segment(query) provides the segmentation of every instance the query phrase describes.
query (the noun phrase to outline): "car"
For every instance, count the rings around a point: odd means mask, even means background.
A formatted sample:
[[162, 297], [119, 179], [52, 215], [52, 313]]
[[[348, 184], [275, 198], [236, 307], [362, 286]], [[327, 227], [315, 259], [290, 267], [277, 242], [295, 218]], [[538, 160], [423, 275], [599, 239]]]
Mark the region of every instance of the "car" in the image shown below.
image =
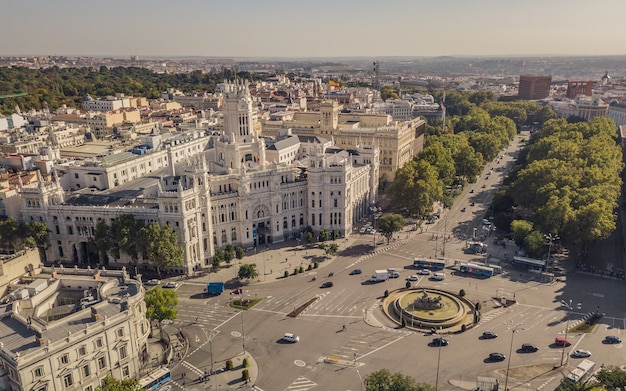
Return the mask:
[[494, 352], [489, 354], [489, 360], [494, 361], [504, 361], [506, 357], [505, 356], [503, 353]]
[[447, 346], [449, 345], [449, 341], [446, 339], [442, 337], [437, 337], [432, 340], [432, 344], [435, 346]]
[[156, 279], [152, 279], [145, 282], [145, 285], [154, 286], [158, 285], [160, 284], [160, 280]]
[[407, 281], [418, 281], [419, 279], [420, 278], [416, 275], [411, 275], [406, 278]]
[[523, 352], [534, 352], [538, 351], [537, 345], [536, 347], [535, 345], [528, 343], [524, 343], [523, 345], [522, 343], [521, 350]]
[[475, 206], [475, 202], [471, 202], [470, 205], [471, 206]]
[[162, 287], [167, 288], [172, 288], [170, 289], [176, 288], [178, 287], [178, 283], [174, 281], [169, 281], [171, 282], [168, 282]]
[[360, 269], [356, 269], [352, 270], [349, 274], [351, 275], [355, 275], [362, 274], [362, 270]]
[[234, 295], [238, 295], [243, 293], [243, 289], [241, 288], [237, 288], [235, 289], [229, 294]]
[[572, 352], [571, 356], [575, 358], [586, 358], [591, 356], [591, 352], [587, 351], [589, 350], [577, 349]]
[[445, 273], [437, 272], [431, 275], [430, 279], [436, 281], [441, 281], [445, 280], [446, 276]]
[[571, 341], [567, 340], [563, 337], [559, 337], [555, 338], [555, 343], [557, 346], [568, 347], [566, 346], [571, 346]]
[[466, 209], [464, 206], [461, 210], [461, 212], [465, 212], [466, 210]]
[[329, 288], [334, 286], [333, 282], [331, 281], [326, 281], [328, 282], [324, 282], [320, 287], [321, 288]]
[[389, 278], [398, 278], [400, 276], [399, 272], [395, 271], [391, 271], [393, 272], [389, 272]]
[[491, 221], [490, 221], [487, 219], [482, 219], [482, 221], [481, 221], [483, 225], [487, 225], [485, 226], [491, 225]]
[[605, 342], [611, 344], [617, 344], [622, 342], [621, 338], [618, 337], [613, 335], [608, 335], [610, 336], [605, 337]]
[[484, 339], [492, 339], [497, 338], [497, 334], [493, 332], [489, 331], [485, 331], [487, 332], [483, 332], [482, 337]]
[[428, 269], [422, 269], [417, 272], [417, 273], [421, 275], [430, 275], [431, 273], [432, 272]]
[[299, 336], [296, 335], [292, 333], [285, 333], [283, 337], [282, 338], [283, 341], [291, 343], [295, 343], [299, 342]]
[[366, 233], [366, 228], [364, 227], [359, 230], [360, 234], [362, 234]]

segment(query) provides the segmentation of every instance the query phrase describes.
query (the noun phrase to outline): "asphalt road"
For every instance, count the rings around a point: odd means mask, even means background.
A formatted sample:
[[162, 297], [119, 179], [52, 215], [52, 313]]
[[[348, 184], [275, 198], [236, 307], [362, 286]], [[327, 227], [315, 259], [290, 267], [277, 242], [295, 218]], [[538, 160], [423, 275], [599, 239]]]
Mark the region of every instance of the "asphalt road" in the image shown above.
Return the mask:
[[[438, 257], [484, 260], [483, 256], [464, 254], [463, 249], [474, 231], [487, 234], [480, 221], [505, 172], [496, 168], [509, 166], [516, 153], [513, 148], [497, 163], [491, 163], [475, 185], [467, 187], [454, 206], [426, 231], [400, 233], [388, 250], [363, 257], [363, 249], [372, 249], [373, 235], [364, 235], [352, 245], [352, 249], [320, 268], [300, 275], [245, 287], [243, 296], [263, 298], [253, 309], [244, 312], [228, 307], [229, 294], [208, 298], [199, 296], [205, 284], [187, 280], [177, 288], [180, 298], [176, 323], [190, 336], [190, 349], [182, 364], [187, 373], [200, 374], [211, 367], [211, 362], [243, 352], [244, 348], [253, 355], [260, 367], [256, 390], [303, 391], [311, 389], [361, 390], [360, 380], [371, 372], [383, 368], [402, 372], [419, 380], [438, 385], [441, 390], [457, 389], [456, 381], [474, 382], [477, 376], [494, 376], [504, 381], [509, 363], [509, 388], [528, 389], [554, 388], [562, 378], [561, 370], [552, 370], [564, 357], [567, 369], [581, 360], [568, 357], [573, 349], [589, 349], [596, 364], [625, 364], [626, 358], [622, 344], [608, 345], [601, 343], [605, 336], [611, 334], [626, 338], [626, 302], [615, 299], [622, 296], [625, 282], [575, 273], [572, 267], [559, 282], [548, 284], [534, 281], [529, 274], [512, 268], [503, 260], [504, 274], [487, 279], [480, 279], [454, 274], [448, 269], [445, 281], [436, 282], [423, 278], [412, 285], [443, 288], [453, 292], [464, 289], [470, 299], [483, 302], [483, 317], [477, 326], [463, 333], [449, 336], [450, 345], [442, 348], [430, 346], [433, 336], [396, 327], [387, 319], [379, 319], [379, 324], [365, 323], [368, 311], [376, 311], [384, 291], [404, 287], [406, 277], [417, 272], [410, 266], [414, 257]], [[572, 325], [589, 312], [598, 310], [607, 314], [591, 334], [567, 334], [572, 346], [564, 350], [554, 345], [554, 338], [564, 336], [567, 324]], [[374, 270], [395, 267], [401, 277], [376, 284], [366, 282]], [[511, 246], [490, 248], [491, 256], [503, 259], [505, 253], [511, 254], [516, 250]], [[286, 315], [310, 299], [318, 299], [296, 319]], [[286, 331], [300, 335], [300, 343], [283, 344], [280, 339]], [[498, 307], [495, 298], [504, 296], [519, 303], [509, 308]], [[540, 347], [537, 353], [520, 353], [521, 343], [532, 343]], [[492, 351], [506, 354], [506, 361], [490, 362], [487, 358]], [[497, 333], [498, 338], [487, 340], [479, 338], [485, 330]], [[328, 364], [323, 360], [330, 356], [349, 365]], [[333, 281], [334, 287], [325, 289], [319, 288], [324, 281]], [[574, 303], [571, 312], [561, 305], [562, 300]], [[362, 268], [363, 274], [348, 275], [355, 268]]]

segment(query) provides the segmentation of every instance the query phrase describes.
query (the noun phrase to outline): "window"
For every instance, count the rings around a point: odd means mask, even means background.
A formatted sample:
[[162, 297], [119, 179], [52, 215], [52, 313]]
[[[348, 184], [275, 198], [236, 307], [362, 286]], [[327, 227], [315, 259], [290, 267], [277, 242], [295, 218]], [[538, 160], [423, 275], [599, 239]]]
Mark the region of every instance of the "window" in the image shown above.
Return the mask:
[[68, 364], [69, 362], [69, 356], [68, 354], [64, 354], [64, 355], [60, 357], [60, 360], [61, 364]]
[[89, 377], [91, 374], [89, 365], [87, 364], [81, 368], [81, 371], [83, 378]]
[[92, 386], [88, 386], [84, 388], [84, 391], [93, 391], [93, 387]]
[[123, 328], [119, 328], [116, 333], [118, 337], [123, 337], [124, 335], [124, 330]]
[[123, 359], [127, 357], [128, 356], [127, 352], [126, 345], [120, 347], [119, 352], [120, 359]]
[[95, 343], [96, 348], [101, 348], [103, 346], [103, 342], [101, 338], [100, 338], [96, 340]]
[[101, 357], [97, 359], [97, 363], [98, 367], [99, 370], [104, 369], [106, 366], [106, 361], [105, 357]]
[[72, 386], [73, 382], [72, 375], [70, 374], [68, 374], [63, 377], [64, 386], [67, 387], [65, 388]]
[[79, 356], [83, 356], [87, 354], [86, 348], [85, 346], [81, 346], [80, 348], [79, 346], [78, 352]]
[[128, 378], [130, 377], [130, 373], [129, 366], [124, 366], [122, 369], [122, 374], [124, 378]]
[[42, 377], [44, 375], [44, 371], [43, 367], [36, 367], [33, 372], [33, 376], [36, 378]]

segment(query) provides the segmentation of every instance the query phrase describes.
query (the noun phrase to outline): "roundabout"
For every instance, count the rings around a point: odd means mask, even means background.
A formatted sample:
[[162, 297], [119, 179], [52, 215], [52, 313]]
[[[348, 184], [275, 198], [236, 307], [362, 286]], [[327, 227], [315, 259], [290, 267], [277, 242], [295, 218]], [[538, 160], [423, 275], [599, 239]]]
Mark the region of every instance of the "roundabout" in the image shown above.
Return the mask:
[[455, 294], [443, 290], [430, 288], [409, 288], [392, 292], [382, 301], [385, 314], [398, 325], [417, 330], [430, 329], [445, 330], [449, 332], [459, 331], [471, 327], [474, 323], [476, 310], [474, 304]]

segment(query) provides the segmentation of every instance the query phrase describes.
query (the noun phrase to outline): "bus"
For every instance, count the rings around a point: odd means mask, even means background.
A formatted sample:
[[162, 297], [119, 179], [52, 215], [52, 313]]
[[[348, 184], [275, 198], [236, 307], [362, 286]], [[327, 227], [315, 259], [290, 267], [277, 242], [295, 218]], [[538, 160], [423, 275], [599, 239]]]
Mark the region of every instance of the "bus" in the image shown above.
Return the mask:
[[501, 266], [491, 264], [487, 264], [486, 266], [493, 269], [494, 273], [494, 275], [501, 274], [502, 270]]
[[462, 273], [467, 273], [481, 276], [490, 277], [494, 275], [494, 270], [490, 267], [472, 264], [461, 264], [459, 267], [459, 271]]
[[568, 380], [575, 383], [584, 381], [587, 377], [593, 374], [593, 370], [595, 366], [595, 363], [589, 360], [585, 359], [586, 360], [581, 361], [576, 368], [574, 368], [566, 378]]
[[446, 262], [444, 261], [435, 260], [431, 260], [420, 258], [416, 258], [413, 263], [413, 267], [417, 269], [429, 269], [434, 271], [437, 270], [444, 270], [446, 266]]
[[145, 390], [155, 390], [164, 384], [171, 380], [171, 370], [165, 367], [161, 367], [153, 372], [147, 376], [139, 380], [140, 389]]
[[512, 265], [515, 266], [520, 267], [528, 269], [533, 269], [543, 271], [545, 271], [546, 261], [535, 259], [517, 256], [513, 257]]

